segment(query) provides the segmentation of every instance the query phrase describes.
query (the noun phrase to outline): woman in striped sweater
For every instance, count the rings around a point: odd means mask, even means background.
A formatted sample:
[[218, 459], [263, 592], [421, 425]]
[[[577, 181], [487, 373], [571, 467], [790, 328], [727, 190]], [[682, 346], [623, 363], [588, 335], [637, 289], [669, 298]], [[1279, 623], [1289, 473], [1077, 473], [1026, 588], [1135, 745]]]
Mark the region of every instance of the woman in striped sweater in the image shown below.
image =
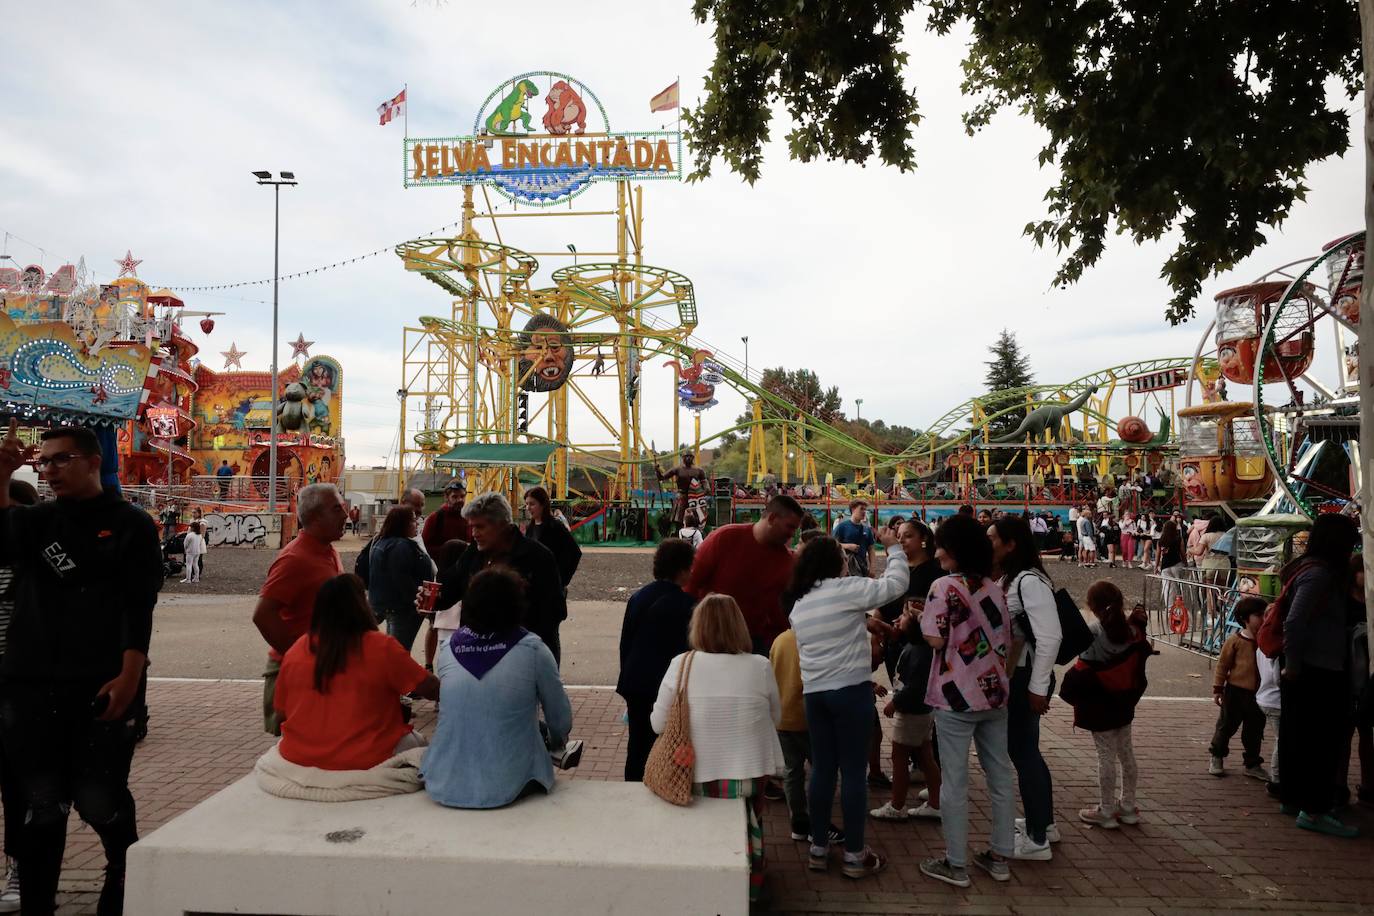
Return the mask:
[[[797, 640], [807, 722], [811, 737], [813, 765], [809, 790], [810, 823], [814, 826], [828, 824], [838, 773], [841, 781], [841, 803], [845, 836], [843, 875], [857, 879], [881, 870], [887, 861], [863, 844], [867, 805], [866, 757], [874, 718], [871, 652], [868, 628], [891, 629], [867, 613], [904, 595], [910, 575], [904, 552], [891, 528], [878, 529], [877, 539], [889, 553], [882, 578], [844, 577], [845, 555], [836, 539], [822, 536], [804, 544], [798, 556], [791, 581], [782, 598]], [[809, 868], [821, 872], [828, 868], [828, 847], [823, 837], [811, 839]]]

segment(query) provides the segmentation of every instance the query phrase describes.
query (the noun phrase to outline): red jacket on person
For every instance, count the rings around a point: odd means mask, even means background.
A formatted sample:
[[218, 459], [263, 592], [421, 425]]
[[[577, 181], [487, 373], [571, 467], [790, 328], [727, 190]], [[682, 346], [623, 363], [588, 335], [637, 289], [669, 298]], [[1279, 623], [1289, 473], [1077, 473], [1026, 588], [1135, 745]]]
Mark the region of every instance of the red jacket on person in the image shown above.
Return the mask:
[[1065, 672], [1059, 696], [1074, 709], [1074, 726], [1093, 732], [1112, 731], [1133, 722], [1135, 709], [1147, 686], [1146, 662], [1151, 655], [1158, 654], [1149, 641], [1142, 636], [1132, 641], [1126, 649], [1103, 661], [1085, 661], [1081, 658]]
[[468, 520], [462, 517], [461, 510], [444, 505], [429, 515], [424, 524], [421, 535], [422, 541], [429, 556], [437, 562], [443, 545], [450, 540], [456, 539], [464, 541], [471, 541]]

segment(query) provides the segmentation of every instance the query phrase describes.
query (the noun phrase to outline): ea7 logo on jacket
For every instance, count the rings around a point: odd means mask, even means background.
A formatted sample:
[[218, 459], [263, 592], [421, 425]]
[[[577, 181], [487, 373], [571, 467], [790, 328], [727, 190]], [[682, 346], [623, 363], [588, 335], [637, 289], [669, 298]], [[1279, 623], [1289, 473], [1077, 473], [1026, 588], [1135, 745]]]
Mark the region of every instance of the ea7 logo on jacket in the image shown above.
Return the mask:
[[52, 568], [59, 576], [69, 571], [76, 569], [76, 565], [59, 542], [53, 542], [44, 549], [44, 557]]

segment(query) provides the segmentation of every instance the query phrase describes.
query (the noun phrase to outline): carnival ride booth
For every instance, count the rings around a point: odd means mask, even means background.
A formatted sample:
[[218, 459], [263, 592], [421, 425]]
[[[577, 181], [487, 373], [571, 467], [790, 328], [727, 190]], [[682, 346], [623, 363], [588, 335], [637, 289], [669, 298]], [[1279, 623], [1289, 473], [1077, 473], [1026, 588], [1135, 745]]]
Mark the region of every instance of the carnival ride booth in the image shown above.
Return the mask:
[[[275, 435], [277, 446], [279, 500], [289, 500], [299, 487], [313, 483], [336, 481], [343, 466], [342, 413], [342, 370], [336, 359], [318, 355], [284, 367], [278, 374], [279, 402], [275, 423], [272, 413], [271, 372], [262, 371], [216, 372], [201, 364], [194, 373], [199, 389], [196, 401], [197, 428], [189, 448], [199, 464], [194, 490], [199, 499], [250, 504], [265, 499], [269, 488], [271, 444]], [[234, 476], [221, 479], [215, 472], [227, 461]]]
[[[1281, 322], [1287, 326], [1274, 328], [1284, 338], [1278, 345], [1265, 351], [1261, 361], [1261, 338], [1275, 308], [1291, 287], [1287, 281], [1255, 283], [1227, 290], [1217, 295], [1216, 338], [1218, 360], [1222, 374], [1231, 381], [1247, 385], [1251, 384], [1258, 363], [1268, 381], [1276, 381], [1281, 377], [1291, 380], [1302, 376], [1312, 364], [1315, 346], [1312, 328], [1316, 289], [1308, 283], [1301, 284], [1287, 298], [1288, 307], [1281, 316]], [[1287, 334], [1290, 328], [1297, 333]]]
[[94, 428], [107, 455], [103, 472], [107, 483], [116, 483], [118, 464], [117, 434], [143, 415], [166, 354], [148, 343], [156, 336], [145, 308], [133, 308], [131, 301], [146, 294], [146, 287], [134, 277], [122, 277], [113, 284], [99, 286], [90, 282], [84, 262], [62, 266], [50, 277], [37, 265], [0, 271], [0, 423], [11, 417], [19, 419], [21, 438], [33, 445], [42, 429], [56, 424]]
[[1249, 402], [1218, 402], [1179, 409], [1181, 427], [1180, 464], [1184, 494], [1189, 502], [1227, 502], [1260, 498], [1267, 494], [1273, 485], [1273, 476], [1265, 460], [1264, 450]]

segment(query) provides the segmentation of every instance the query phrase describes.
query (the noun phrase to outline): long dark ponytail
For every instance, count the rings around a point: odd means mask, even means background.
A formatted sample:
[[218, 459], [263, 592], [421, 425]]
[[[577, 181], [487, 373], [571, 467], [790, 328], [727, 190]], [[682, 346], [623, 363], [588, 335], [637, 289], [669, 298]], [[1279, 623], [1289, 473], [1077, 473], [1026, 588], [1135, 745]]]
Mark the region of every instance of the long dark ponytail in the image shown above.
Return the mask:
[[1027, 520], [1021, 517], [1005, 516], [993, 521], [992, 526], [1001, 542], [1012, 546], [1000, 563], [1004, 587], [1009, 585], [1021, 572], [1032, 571], [1037, 572], [1048, 579], [1048, 575], [1042, 563], [1034, 537]]
[[841, 577], [845, 568], [844, 553], [837, 540], [828, 536], [821, 536], [806, 542], [799, 551], [789, 583], [782, 595], [783, 612], [790, 614], [795, 604], [820, 582], [826, 579]]
[[309, 632], [309, 644], [315, 656], [314, 689], [321, 693], [327, 693], [331, 679], [345, 670], [351, 656], [360, 651], [364, 634], [377, 629], [375, 616], [367, 600], [362, 580], [354, 574], [343, 574], [327, 580], [320, 588], [314, 605]]

